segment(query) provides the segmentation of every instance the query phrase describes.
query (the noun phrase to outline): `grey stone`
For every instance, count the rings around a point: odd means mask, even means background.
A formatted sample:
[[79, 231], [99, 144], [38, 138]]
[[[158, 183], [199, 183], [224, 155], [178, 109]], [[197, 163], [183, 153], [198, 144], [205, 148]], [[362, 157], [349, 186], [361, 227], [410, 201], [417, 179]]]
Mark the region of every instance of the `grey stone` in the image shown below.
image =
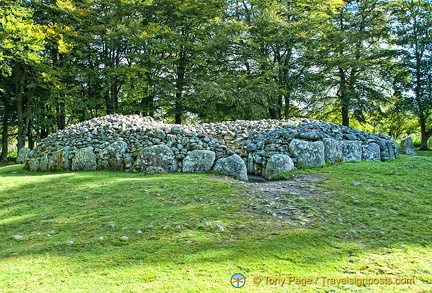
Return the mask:
[[107, 169], [116, 171], [120, 171], [124, 170], [124, 162], [126, 158], [126, 153], [128, 149], [127, 143], [123, 141], [118, 141], [103, 149], [98, 155], [98, 169]]
[[357, 140], [357, 136], [353, 134], [345, 134], [344, 137], [345, 139], [350, 140]]
[[209, 171], [212, 167], [214, 163], [215, 159], [215, 154], [213, 151], [203, 150], [193, 150], [184, 158], [183, 163], [183, 169], [182, 167], [183, 172], [205, 172]]
[[391, 145], [393, 149], [394, 155], [395, 158], [399, 156], [399, 150], [400, 152], [399, 145], [396, 141], [392, 140], [388, 140], [389, 144]]
[[415, 150], [415, 146], [414, 148], [413, 142], [411, 137], [409, 137], [404, 140], [401, 141], [401, 146], [400, 151], [402, 154], [413, 155], [417, 155], [417, 153]]
[[386, 161], [390, 159], [391, 157], [390, 158], [389, 148], [388, 148], [386, 140], [382, 139], [378, 139], [376, 142], [380, 147], [381, 162], [382, 161]]
[[179, 134], [183, 131], [182, 130], [179, 126], [173, 126], [170, 131], [171, 133], [175, 134]]
[[228, 229], [224, 226], [217, 224], [216, 226], [215, 224], [215, 229], [221, 231], [227, 231]]
[[312, 141], [316, 141], [322, 139], [322, 135], [321, 134], [314, 131], [308, 131], [310, 132], [298, 133], [297, 136], [298, 138], [310, 140]]
[[144, 149], [140, 151], [134, 164], [134, 168], [139, 171], [144, 171], [151, 167], [160, 167], [167, 172], [171, 172], [176, 171], [178, 167], [176, 159], [172, 149], [165, 145], [157, 145], [155, 146], [151, 146]]
[[247, 172], [252, 174], [256, 172], [254, 166], [254, 159], [253, 155], [249, 154], [248, 153], [247, 166]]
[[46, 154], [40, 158], [38, 171], [45, 172], [50, 171], [49, 164], [49, 158], [47, 154]]
[[356, 162], [361, 161], [362, 157], [362, 145], [361, 141], [350, 141], [346, 140], [342, 142], [343, 148], [343, 158], [345, 162]]
[[341, 142], [335, 139], [331, 138], [325, 138], [321, 141], [323, 141], [325, 149], [324, 151], [325, 155], [325, 161], [329, 162], [330, 163], [335, 163], [343, 161], [342, 144]]
[[235, 154], [227, 158], [222, 158], [216, 161], [216, 163], [214, 169], [215, 172], [224, 174], [225, 175], [230, 176], [243, 181], [247, 181], [248, 180], [247, 173], [247, 169], [245, 164], [241, 157]]
[[95, 171], [97, 168], [97, 157], [96, 155], [91, 148], [83, 148], [76, 151], [75, 156], [72, 160], [72, 170], [75, 171]]
[[158, 138], [162, 140], [166, 138], [166, 133], [164, 131], [160, 130], [156, 130], [154, 133], [154, 135]]
[[379, 161], [381, 160], [380, 149], [379, 145], [376, 143], [373, 142], [369, 144], [363, 153], [363, 160], [372, 161]]
[[26, 147], [22, 147], [19, 151], [18, 154], [16, 161], [17, 164], [26, 164], [28, 162], [30, 153], [31, 151], [30, 149]]
[[30, 158], [27, 164], [28, 169], [33, 172], [37, 172], [39, 168], [39, 158]]
[[321, 166], [325, 164], [324, 145], [322, 141], [312, 142], [304, 141], [295, 139], [290, 142], [289, 148], [290, 152], [297, 160], [298, 165], [305, 167], [317, 167]]
[[266, 179], [272, 180], [278, 175], [285, 172], [289, 172], [295, 169], [294, 164], [292, 160], [289, 156], [281, 154], [273, 154], [269, 159], [264, 170], [264, 174], [263, 174]]
[[396, 156], [396, 151], [392, 142], [387, 140], [386, 143], [388, 151], [389, 156], [389, 160], [394, 159]]
[[69, 159], [68, 160], [69, 154], [69, 148], [67, 147], [53, 153], [49, 159], [49, 168], [51, 171], [66, 170], [70, 170], [71, 166], [71, 163]]

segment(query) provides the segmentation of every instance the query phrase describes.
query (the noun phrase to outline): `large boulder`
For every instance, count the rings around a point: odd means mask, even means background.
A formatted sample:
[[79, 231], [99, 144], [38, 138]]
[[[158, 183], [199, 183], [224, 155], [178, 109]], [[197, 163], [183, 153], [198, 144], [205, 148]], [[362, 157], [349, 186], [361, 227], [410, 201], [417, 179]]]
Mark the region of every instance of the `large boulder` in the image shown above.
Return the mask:
[[321, 141], [312, 142], [294, 139], [291, 142], [289, 146], [290, 153], [297, 159], [297, 165], [305, 167], [317, 167], [321, 166], [325, 164], [324, 143]]
[[278, 175], [285, 172], [289, 172], [295, 169], [294, 164], [292, 160], [289, 156], [282, 154], [273, 154], [269, 159], [264, 170], [264, 177], [269, 180], [273, 180]]
[[343, 158], [345, 162], [358, 162], [362, 160], [362, 142], [360, 141], [346, 140], [342, 142], [343, 146]]
[[50, 171], [49, 164], [49, 158], [47, 154], [45, 154], [40, 158], [39, 162], [39, 166], [38, 171], [45, 172]]
[[235, 154], [227, 158], [222, 158], [216, 161], [216, 163], [214, 169], [215, 172], [230, 176], [243, 181], [247, 181], [248, 179], [247, 172], [247, 168], [244, 162], [241, 158], [241, 157]]
[[342, 144], [341, 142], [335, 139], [331, 138], [325, 138], [321, 141], [323, 141], [325, 149], [324, 151], [325, 155], [325, 161], [329, 162], [330, 163], [334, 163], [343, 161]]
[[69, 147], [66, 147], [53, 153], [49, 159], [49, 168], [51, 171], [64, 170], [70, 170], [71, 168], [71, 162], [68, 157], [69, 157]]
[[381, 159], [380, 151], [380, 147], [377, 143], [371, 142], [364, 151], [362, 157], [363, 155], [363, 160], [370, 161], [380, 161]]
[[417, 153], [415, 150], [412, 139], [413, 138], [409, 137], [404, 140], [401, 141], [401, 147], [400, 151], [402, 154], [413, 155], [417, 155]]
[[386, 143], [388, 151], [389, 157], [390, 161], [391, 160], [397, 157], [398, 153], [398, 147], [397, 142], [395, 145], [392, 140], [387, 140]]
[[399, 145], [396, 141], [392, 140], [389, 140], [388, 142], [390, 146], [391, 147], [393, 148], [394, 156], [394, 158], [397, 158], [399, 155]]
[[27, 163], [26, 166], [28, 169], [29, 170], [33, 172], [37, 172], [39, 169], [39, 158], [30, 158]]
[[177, 161], [173, 152], [168, 146], [164, 145], [154, 145], [156, 146], [151, 146], [143, 149], [139, 152], [136, 160], [134, 164], [134, 169], [140, 171], [146, 171], [150, 167], [161, 167], [160, 171], [164, 170], [167, 172], [175, 172], [178, 168]]
[[97, 157], [95, 153], [93, 151], [91, 147], [87, 147], [89, 148], [85, 148], [79, 149], [77, 150], [73, 159], [72, 160], [72, 168], [70, 168], [74, 171], [95, 171], [97, 168]]
[[117, 141], [107, 147], [101, 151], [98, 155], [98, 169], [107, 169], [116, 171], [120, 171], [124, 170], [124, 162], [128, 148], [127, 142], [122, 141]]
[[390, 155], [388, 147], [385, 139], [380, 139], [375, 142], [380, 146], [380, 151], [381, 161], [385, 161], [390, 160]]
[[30, 153], [31, 151], [30, 149], [26, 147], [22, 147], [19, 151], [18, 154], [16, 161], [17, 164], [26, 164], [28, 162]]
[[209, 171], [212, 167], [214, 163], [215, 159], [215, 154], [213, 151], [203, 150], [193, 150], [184, 158], [182, 171], [185, 172], [205, 172]]

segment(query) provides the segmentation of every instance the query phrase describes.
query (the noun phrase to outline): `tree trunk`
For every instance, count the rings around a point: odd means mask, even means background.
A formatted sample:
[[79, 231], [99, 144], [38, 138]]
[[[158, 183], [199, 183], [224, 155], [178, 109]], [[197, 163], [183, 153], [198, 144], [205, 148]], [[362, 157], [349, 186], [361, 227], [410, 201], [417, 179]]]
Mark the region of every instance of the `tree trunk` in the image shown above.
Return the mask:
[[183, 96], [183, 91], [186, 73], [186, 52], [182, 51], [181, 50], [180, 54], [177, 67], [176, 82], [176, 91], [175, 110], [174, 108], [175, 116], [175, 122], [176, 124], [180, 124], [182, 123], [183, 113], [183, 102], [182, 104]]
[[66, 126], [65, 106], [66, 105], [62, 102], [59, 102], [57, 106], [57, 126], [58, 130], [61, 130], [65, 128]]
[[28, 145], [29, 149], [34, 149], [35, 145], [35, 143], [33, 135], [30, 124], [29, 127], [29, 128], [27, 136], [28, 140]]
[[8, 149], [8, 141], [9, 113], [9, 107], [8, 105], [9, 101], [8, 94], [9, 96], [9, 91], [5, 91], [3, 95], [4, 110], [2, 128], [2, 148], [0, 157], [0, 161], [4, 161], [7, 159]]
[[346, 79], [345, 73], [342, 68], [339, 68], [340, 85], [339, 92], [340, 101], [341, 107], [342, 121], [342, 125], [347, 126], [349, 126], [350, 121], [349, 120], [349, 116], [350, 104], [349, 97], [347, 92], [347, 88]]
[[283, 106], [285, 107], [284, 110], [285, 119], [289, 119], [291, 117], [290, 108], [290, 98], [288, 93], [287, 92], [284, 96], [285, 105]]
[[154, 117], [155, 106], [154, 102], [155, 100], [154, 93], [152, 87], [152, 77], [150, 72], [145, 73], [145, 79], [147, 83], [143, 98], [141, 100], [141, 113], [143, 116], [147, 116]]
[[139, 114], [143, 114], [141, 115], [146, 116], [154, 117], [154, 97], [151, 95], [147, 95], [141, 99], [141, 110]]
[[277, 108], [275, 109], [270, 108], [269, 110], [270, 118], [273, 119], [280, 120], [281, 118], [281, 113], [280, 109]]
[[24, 71], [18, 62], [15, 67], [15, 90], [16, 98], [17, 114], [18, 122], [17, 120], [18, 134], [17, 140], [18, 142], [18, 151], [25, 146], [25, 132], [24, 109], [24, 99], [23, 95], [24, 87]]
[[175, 123], [177, 124], [181, 124], [182, 122], [183, 106], [182, 108], [183, 88], [183, 84], [185, 75], [183, 66], [179, 66], [176, 83], [176, 90], [175, 109], [174, 108], [175, 116]]
[[428, 150], [428, 141], [429, 139], [432, 135], [432, 130], [431, 128], [428, 132], [426, 129], [426, 120], [424, 117], [420, 117], [421, 136], [421, 143], [420, 150]]

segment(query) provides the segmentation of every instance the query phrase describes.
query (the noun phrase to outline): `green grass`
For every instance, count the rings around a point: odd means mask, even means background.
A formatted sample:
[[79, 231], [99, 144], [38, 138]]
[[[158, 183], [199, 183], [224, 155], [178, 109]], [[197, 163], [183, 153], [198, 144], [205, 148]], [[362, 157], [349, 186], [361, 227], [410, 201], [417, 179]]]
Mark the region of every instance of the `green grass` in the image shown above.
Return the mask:
[[[432, 214], [431, 199], [432, 160], [430, 152], [421, 152], [419, 157], [402, 156], [395, 160], [383, 163], [375, 162], [348, 163], [297, 171], [320, 174], [328, 179], [318, 183], [323, 192], [317, 196], [308, 197], [286, 194], [282, 199], [306, 210], [313, 215], [305, 225], [271, 216], [260, 209], [261, 204], [244, 185], [209, 174], [180, 174], [142, 175], [117, 172], [79, 172], [33, 173], [23, 170], [22, 165], [0, 166], [0, 259], [0, 292], [297, 292], [432, 292]], [[375, 284], [362, 286], [323, 284], [323, 278], [388, 278], [393, 281], [399, 278], [414, 278], [414, 284], [402, 285]], [[243, 273], [248, 280], [242, 289], [233, 288], [229, 281], [233, 273]], [[302, 286], [299, 279], [288, 284], [290, 278], [311, 278], [312, 283]], [[214, 229], [216, 224], [227, 227], [227, 232]], [[273, 280], [266, 277], [285, 279], [283, 286]], [[253, 281], [253, 276], [260, 277], [261, 283], [257, 286]]]

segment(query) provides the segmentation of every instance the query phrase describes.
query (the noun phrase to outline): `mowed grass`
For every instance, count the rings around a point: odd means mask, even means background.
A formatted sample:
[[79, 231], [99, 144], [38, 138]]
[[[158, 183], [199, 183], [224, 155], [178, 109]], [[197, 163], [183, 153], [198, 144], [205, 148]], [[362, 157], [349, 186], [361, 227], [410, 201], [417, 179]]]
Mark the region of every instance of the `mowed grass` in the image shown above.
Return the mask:
[[[33, 173], [23, 170], [22, 165], [0, 166], [0, 292], [318, 292], [432, 292], [432, 174], [432, 158], [429, 152], [422, 152], [420, 157], [402, 156], [390, 162], [345, 163], [315, 169], [299, 170], [294, 173], [316, 173], [328, 179], [317, 183], [322, 193], [311, 197], [288, 194], [281, 195], [298, 208], [310, 210], [307, 223], [280, 219], [262, 211], [260, 199], [254, 196], [249, 186], [209, 174], [172, 174], [146, 175], [117, 172], [77, 172]], [[235, 288], [229, 283], [233, 273], [241, 273], [246, 276], [246, 284], [242, 289]], [[364, 280], [386, 282], [386, 284], [343, 284], [344, 280]], [[227, 231], [221, 231], [216, 225], [226, 227]]]

